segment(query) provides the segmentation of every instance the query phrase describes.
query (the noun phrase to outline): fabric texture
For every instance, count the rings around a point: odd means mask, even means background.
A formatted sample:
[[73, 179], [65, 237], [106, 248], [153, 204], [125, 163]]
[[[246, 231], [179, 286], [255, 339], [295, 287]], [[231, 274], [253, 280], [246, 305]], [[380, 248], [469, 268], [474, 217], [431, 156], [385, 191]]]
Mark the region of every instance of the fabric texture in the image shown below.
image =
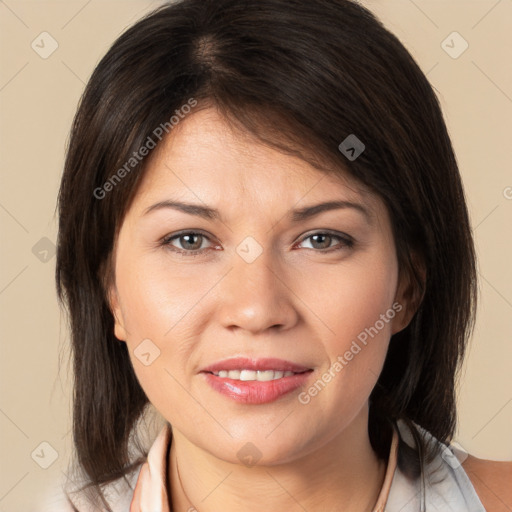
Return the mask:
[[[418, 433], [429, 443], [437, 444], [441, 448], [440, 455], [422, 468], [423, 475], [411, 475], [407, 468], [406, 459], [416, 452], [414, 439], [405, 422], [398, 421], [398, 432], [394, 432], [383, 486], [373, 512], [471, 512], [486, 512], [469, 478], [461, 465], [460, 452], [441, 443], [428, 432], [415, 424]], [[170, 512], [166, 487], [167, 469], [167, 457], [171, 439], [171, 427], [167, 422], [157, 436], [150, 448], [146, 462], [125, 480], [120, 480], [108, 487], [107, 498], [113, 512]], [[55, 512], [73, 512], [73, 508], [62, 493], [60, 497], [51, 499], [44, 510]], [[72, 494], [74, 505], [79, 512], [96, 512], [88, 505]]]
[[[440, 454], [429, 463], [423, 466], [424, 482], [421, 477], [413, 478], [409, 477], [399, 463], [394, 475], [385, 510], [389, 512], [486, 512], [470, 480], [462, 466], [463, 454], [457, 449], [448, 447], [440, 442], [428, 432], [419, 426], [414, 425], [425, 441], [440, 446]], [[403, 443], [415, 451], [416, 447], [413, 436], [405, 423], [400, 421], [398, 425], [402, 442], [398, 452], [404, 452]]]

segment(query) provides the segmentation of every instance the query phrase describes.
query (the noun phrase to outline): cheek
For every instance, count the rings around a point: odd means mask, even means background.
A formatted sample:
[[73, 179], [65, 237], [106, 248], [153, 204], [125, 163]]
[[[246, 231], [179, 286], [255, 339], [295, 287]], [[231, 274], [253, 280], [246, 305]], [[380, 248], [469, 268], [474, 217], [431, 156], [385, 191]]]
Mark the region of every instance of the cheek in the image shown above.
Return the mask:
[[170, 404], [178, 404], [181, 408], [185, 407], [189, 399], [181, 386], [188, 387], [188, 375], [190, 364], [190, 357], [194, 349], [194, 337], [191, 329], [193, 312], [189, 303], [193, 298], [194, 293], [184, 293], [179, 279], [168, 279], [153, 268], [149, 266], [139, 265], [137, 272], [127, 273], [124, 281], [119, 273], [119, 282], [123, 282], [118, 288], [123, 301], [123, 314], [127, 330], [127, 346], [134, 371], [141, 386], [151, 403], [170, 420], [175, 418], [168, 414]]
[[151, 402], [157, 407], [167, 401], [179, 400], [179, 386], [176, 382], [185, 382], [190, 363], [190, 356], [193, 352], [196, 338], [193, 334], [194, 325], [198, 322], [194, 318], [197, 313], [193, 305], [198, 302], [201, 290], [194, 288], [189, 280], [170, 271], [168, 267], [141, 257], [130, 256], [118, 259], [116, 270], [117, 286], [121, 301], [123, 321], [127, 334], [126, 341], [135, 374]]
[[[324, 285], [319, 289], [317, 280], [317, 293], [311, 295], [308, 304], [321, 320], [322, 332], [326, 333], [323, 343], [327, 358], [324, 366], [319, 373], [319, 378], [324, 382], [334, 382], [325, 386], [329, 390], [319, 400], [328, 408], [333, 406], [343, 409], [348, 406], [347, 398], [350, 397], [349, 402], [362, 404], [368, 397], [377, 380], [386, 356], [396, 310], [393, 306], [397, 282], [397, 264], [391, 253], [383, 249], [352, 260], [350, 265], [340, 265], [336, 268], [329, 269], [327, 274], [322, 276]], [[323, 384], [319, 383], [318, 388], [323, 390]]]
[[204, 284], [194, 276], [183, 273], [175, 270], [164, 257], [138, 257], [134, 256], [119, 262], [117, 273], [119, 295], [122, 297], [123, 313], [126, 328], [129, 332], [130, 343], [134, 345], [139, 339], [149, 338], [154, 340], [158, 344], [169, 344], [173, 338], [188, 339], [191, 334], [191, 327], [194, 323], [196, 306], [204, 292]]
[[[302, 284], [300, 293], [308, 297], [307, 301], [313, 312], [324, 324], [330, 351], [336, 350], [341, 351], [361, 334], [360, 338], [364, 339], [364, 334], [376, 324], [381, 338], [390, 337], [393, 314], [393, 310], [386, 314], [393, 304], [397, 283], [397, 264], [392, 253], [383, 248], [359, 256], [355, 255], [352, 261], [324, 269], [321, 275], [316, 274]], [[381, 315], [385, 317], [383, 322]]]

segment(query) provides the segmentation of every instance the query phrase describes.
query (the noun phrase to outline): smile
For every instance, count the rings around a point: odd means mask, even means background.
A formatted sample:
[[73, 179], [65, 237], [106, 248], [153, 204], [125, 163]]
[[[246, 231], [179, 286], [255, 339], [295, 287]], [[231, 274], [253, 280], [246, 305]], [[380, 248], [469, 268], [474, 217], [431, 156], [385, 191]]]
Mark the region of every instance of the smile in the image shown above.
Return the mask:
[[285, 394], [289, 400], [292, 396], [291, 392], [305, 385], [313, 372], [313, 368], [294, 362], [276, 358], [262, 358], [254, 359], [250, 357], [243, 357], [239, 356], [221, 360], [202, 368], [200, 372], [209, 387], [230, 400], [238, 403], [255, 405], [273, 402], [281, 398], [285, 399]]
[[221, 370], [217, 372], [211, 372], [218, 377], [242, 381], [256, 381], [263, 382], [275, 380], [285, 377], [290, 377], [298, 373], [303, 373], [301, 372], [286, 371], [278, 370], [256, 370], [243, 369], [239, 370]]

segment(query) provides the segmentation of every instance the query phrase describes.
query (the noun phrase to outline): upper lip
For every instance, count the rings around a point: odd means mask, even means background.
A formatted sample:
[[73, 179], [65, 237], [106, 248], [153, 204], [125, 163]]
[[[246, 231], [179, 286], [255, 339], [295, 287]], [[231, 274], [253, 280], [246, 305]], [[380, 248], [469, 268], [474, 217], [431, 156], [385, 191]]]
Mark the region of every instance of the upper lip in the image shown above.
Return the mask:
[[253, 359], [245, 357], [236, 357], [219, 361], [203, 368], [200, 372], [218, 372], [222, 370], [239, 370], [244, 369], [257, 371], [258, 370], [262, 370], [291, 371], [297, 373], [305, 372], [312, 369], [286, 360], [274, 358], [267, 358]]

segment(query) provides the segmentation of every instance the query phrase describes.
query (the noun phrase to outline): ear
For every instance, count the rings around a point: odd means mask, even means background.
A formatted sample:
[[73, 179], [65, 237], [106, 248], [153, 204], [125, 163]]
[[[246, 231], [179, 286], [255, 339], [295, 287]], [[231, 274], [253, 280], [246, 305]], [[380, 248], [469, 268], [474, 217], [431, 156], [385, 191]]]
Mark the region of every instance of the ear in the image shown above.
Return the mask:
[[395, 296], [395, 303], [399, 304], [401, 308], [396, 307], [397, 313], [393, 319], [392, 334], [399, 332], [408, 326], [421, 304], [425, 293], [426, 273], [425, 266], [418, 256], [413, 254], [411, 263], [416, 271], [418, 277], [414, 277], [412, 268], [400, 269], [398, 286]]
[[127, 332], [124, 326], [124, 320], [119, 302], [118, 292], [115, 284], [109, 287], [108, 294], [108, 300], [110, 309], [114, 317], [115, 324], [114, 327], [114, 334], [117, 339], [121, 341], [126, 341], [127, 336]]

